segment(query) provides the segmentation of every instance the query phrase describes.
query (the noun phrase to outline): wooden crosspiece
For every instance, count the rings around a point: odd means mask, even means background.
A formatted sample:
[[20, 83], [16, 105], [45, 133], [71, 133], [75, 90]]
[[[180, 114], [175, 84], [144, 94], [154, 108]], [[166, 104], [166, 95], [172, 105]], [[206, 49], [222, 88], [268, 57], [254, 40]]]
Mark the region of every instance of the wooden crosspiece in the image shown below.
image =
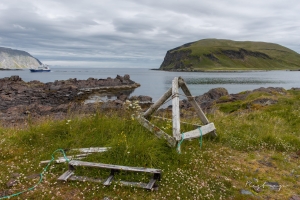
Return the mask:
[[[156, 135], [157, 137], [167, 139], [169, 146], [176, 146], [177, 143], [183, 139], [192, 139], [202, 137], [203, 135], [210, 134], [215, 137], [217, 136], [216, 131], [214, 124], [209, 121], [189, 90], [184, 80], [180, 77], [175, 77], [172, 82], [172, 87], [162, 96], [142, 115], [138, 117], [139, 122], [146, 128]], [[181, 88], [188, 100], [194, 108], [197, 115], [200, 119], [204, 125], [194, 130], [181, 134], [180, 127], [180, 120], [179, 97], [179, 92], [177, 91]], [[158, 108], [164, 104], [171, 96], [172, 100], [172, 128], [173, 136], [171, 136], [166, 133], [158, 127], [152, 124], [149, 120], [154, 112], [158, 110]]]

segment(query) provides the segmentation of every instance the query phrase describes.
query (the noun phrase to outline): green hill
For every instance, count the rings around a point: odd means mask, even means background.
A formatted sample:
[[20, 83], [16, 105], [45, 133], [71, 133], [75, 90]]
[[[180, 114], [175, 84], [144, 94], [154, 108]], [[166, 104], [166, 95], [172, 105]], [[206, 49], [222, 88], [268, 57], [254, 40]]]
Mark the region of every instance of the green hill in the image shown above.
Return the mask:
[[194, 42], [185, 44], [179, 47], [172, 49], [167, 52], [163, 62], [160, 67], [161, 70], [180, 71], [219, 71], [227, 70], [231, 71], [238, 70], [300, 70], [300, 54], [292, 50], [277, 44], [264, 42], [238, 41], [215, 39], [204, 39]]

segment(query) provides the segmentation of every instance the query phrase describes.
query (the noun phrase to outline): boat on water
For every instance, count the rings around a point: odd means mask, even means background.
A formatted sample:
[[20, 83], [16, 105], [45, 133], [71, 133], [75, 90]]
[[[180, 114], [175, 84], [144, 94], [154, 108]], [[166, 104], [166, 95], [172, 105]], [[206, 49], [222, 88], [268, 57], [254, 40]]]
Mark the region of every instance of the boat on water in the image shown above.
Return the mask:
[[34, 69], [30, 69], [31, 72], [49, 72], [52, 70], [48, 67], [50, 66], [44, 65], [39, 66], [38, 68]]

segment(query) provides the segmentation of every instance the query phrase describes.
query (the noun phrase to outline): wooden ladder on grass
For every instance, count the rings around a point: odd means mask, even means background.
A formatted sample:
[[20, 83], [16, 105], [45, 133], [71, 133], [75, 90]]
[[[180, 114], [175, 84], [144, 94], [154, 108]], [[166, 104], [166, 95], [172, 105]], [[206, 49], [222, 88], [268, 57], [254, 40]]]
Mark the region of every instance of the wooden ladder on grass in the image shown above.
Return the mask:
[[[209, 121], [200, 107], [195, 100], [184, 81], [181, 77], [175, 77], [172, 82], [172, 87], [161, 97], [142, 115], [138, 117], [138, 121], [146, 128], [157, 136], [157, 137], [167, 139], [169, 146], [175, 146], [182, 140], [198, 138], [209, 133], [210, 134], [215, 137], [217, 136], [216, 131], [214, 124]], [[187, 132], [181, 134], [180, 129], [180, 119], [179, 98], [179, 88], [181, 88], [188, 100], [194, 108], [196, 113], [204, 125], [197, 128], [197, 129]], [[171, 136], [150, 122], [149, 120], [154, 112], [158, 110], [158, 108], [164, 104], [170, 96], [172, 99], [172, 127], [173, 136]], [[180, 153], [180, 145], [178, 149]]]
[[[126, 186], [131, 186], [140, 187], [149, 190], [155, 189], [158, 187], [156, 183], [158, 181], [160, 181], [161, 177], [161, 170], [159, 169], [147, 168], [138, 167], [134, 167], [115, 165], [99, 163], [81, 161], [75, 160], [71, 160], [69, 163], [69, 170], [67, 171], [58, 178], [58, 180], [63, 181], [71, 180], [78, 181], [88, 181], [101, 183], [106, 186], [107, 186], [111, 185], [114, 178], [115, 174], [122, 171], [135, 172], [139, 172], [148, 173], [152, 174], [152, 177], [148, 183], [135, 182], [121, 181], [119, 183]], [[108, 169], [110, 170], [110, 174], [108, 178], [104, 179], [96, 179], [83, 176], [76, 176], [75, 173], [75, 167], [90, 167], [104, 169]]]

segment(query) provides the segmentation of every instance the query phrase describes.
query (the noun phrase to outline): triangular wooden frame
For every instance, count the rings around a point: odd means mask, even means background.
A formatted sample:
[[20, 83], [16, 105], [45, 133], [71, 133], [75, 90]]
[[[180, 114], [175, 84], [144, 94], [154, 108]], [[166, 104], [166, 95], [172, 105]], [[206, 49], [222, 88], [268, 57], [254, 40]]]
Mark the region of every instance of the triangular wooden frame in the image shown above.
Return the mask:
[[[161, 97], [148, 109], [145, 113], [138, 117], [139, 122], [146, 128], [156, 135], [157, 137], [167, 139], [169, 146], [176, 146], [177, 143], [183, 139], [191, 139], [201, 137], [209, 133], [210, 134], [215, 137], [217, 136], [215, 127], [213, 123], [210, 123], [200, 107], [195, 100], [192, 95], [183, 79], [180, 77], [175, 77], [172, 82], [172, 87]], [[179, 99], [179, 95], [178, 91], [179, 87], [180, 87], [186, 96], [188, 100], [194, 108], [198, 116], [204, 125], [194, 130], [181, 134], [180, 129], [180, 120]], [[150, 122], [148, 120], [155, 111], [166, 102], [169, 97], [172, 97], [172, 117], [173, 137], [169, 135], [159, 128]]]

